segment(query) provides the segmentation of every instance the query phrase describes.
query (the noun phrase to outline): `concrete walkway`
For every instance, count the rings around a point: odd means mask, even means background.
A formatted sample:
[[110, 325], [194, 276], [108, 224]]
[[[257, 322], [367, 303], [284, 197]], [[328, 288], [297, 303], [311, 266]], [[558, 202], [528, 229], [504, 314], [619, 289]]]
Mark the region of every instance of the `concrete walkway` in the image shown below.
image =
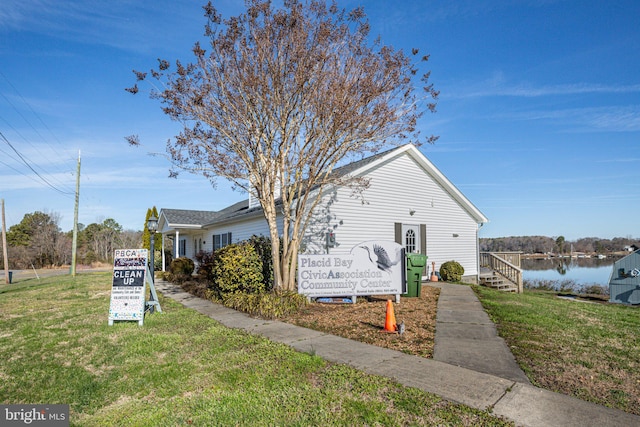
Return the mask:
[[504, 340], [498, 336], [496, 327], [487, 314], [470, 286], [436, 282], [428, 285], [437, 287], [441, 289], [437, 309], [434, 355], [435, 360], [489, 374], [516, 382], [530, 384], [529, 380], [520, 368]]
[[[196, 297], [169, 283], [156, 281], [156, 289], [165, 296], [214, 319], [228, 327], [241, 329], [287, 345], [299, 351], [317, 355], [331, 362], [345, 364], [371, 374], [389, 377], [406, 386], [413, 387], [438, 395], [445, 399], [483, 410], [487, 409], [522, 426], [600, 426], [625, 426], [640, 425], [640, 417], [617, 410], [590, 403], [571, 397], [534, 387], [524, 381], [502, 378], [495, 374], [481, 372], [457, 365], [470, 364], [456, 356], [455, 364], [409, 355], [277, 321], [270, 321], [253, 318], [245, 314]], [[481, 356], [482, 350], [488, 348], [482, 344], [481, 331], [470, 337], [453, 331], [465, 329], [451, 317], [465, 305], [474, 306], [476, 301], [464, 300], [469, 297], [457, 288], [443, 284], [443, 302], [439, 304], [437, 321], [441, 323], [441, 331], [436, 331], [436, 350], [441, 358], [453, 360], [454, 356], [447, 340], [458, 341], [459, 345], [476, 345], [469, 357], [482, 357], [490, 361], [491, 356]], [[457, 299], [460, 304], [457, 309], [447, 305]]]

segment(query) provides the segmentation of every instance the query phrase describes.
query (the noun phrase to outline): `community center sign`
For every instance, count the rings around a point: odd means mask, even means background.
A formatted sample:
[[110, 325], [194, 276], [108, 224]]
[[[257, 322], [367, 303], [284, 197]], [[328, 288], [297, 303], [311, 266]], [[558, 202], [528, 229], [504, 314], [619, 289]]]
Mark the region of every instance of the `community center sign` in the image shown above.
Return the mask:
[[114, 321], [126, 320], [131, 321], [137, 321], [142, 325], [145, 307], [145, 298], [147, 274], [147, 265], [148, 249], [122, 249], [120, 250], [115, 250], [114, 259], [114, 265], [109, 316], [109, 324], [112, 325]]
[[402, 246], [394, 242], [380, 241], [367, 241], [354, 246], [348, 254], [298, 254], [298, 292], [309, 297], [344, 297], [374, 295], [401, 295], [404, 291], [404, 250]]

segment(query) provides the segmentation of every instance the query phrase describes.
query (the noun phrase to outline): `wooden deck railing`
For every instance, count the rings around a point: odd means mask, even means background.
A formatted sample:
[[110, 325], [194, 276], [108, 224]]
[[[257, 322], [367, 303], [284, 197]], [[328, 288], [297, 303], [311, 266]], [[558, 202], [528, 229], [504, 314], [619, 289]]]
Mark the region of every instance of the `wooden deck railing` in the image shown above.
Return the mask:
[[523, 293], [523, 277], [522, 270], [520, 267], [520, 253], [514, 252], [504, 252], [500, 253], [496, 252], [480, 252], [480, 266], [490, 269], [516, 285], [519, 293]]
[[497, 256], [520, 269], [521, 267], [521, 258], [522, 252], [508, 251], [497, 251], [499, 252], [493, 251], [495, 252], [489, 252]]

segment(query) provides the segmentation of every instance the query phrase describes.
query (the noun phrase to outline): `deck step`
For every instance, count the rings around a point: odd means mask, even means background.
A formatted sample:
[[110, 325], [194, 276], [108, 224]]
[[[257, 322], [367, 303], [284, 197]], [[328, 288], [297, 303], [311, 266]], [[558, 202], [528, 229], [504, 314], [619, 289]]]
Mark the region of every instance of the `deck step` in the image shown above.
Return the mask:
[[502, 291], [509, 292], [517, 292], [517, 287], [513, 284], [501, 277], [490, 273], [480, 274], [480, 284], [484, 286], [488, 287]]

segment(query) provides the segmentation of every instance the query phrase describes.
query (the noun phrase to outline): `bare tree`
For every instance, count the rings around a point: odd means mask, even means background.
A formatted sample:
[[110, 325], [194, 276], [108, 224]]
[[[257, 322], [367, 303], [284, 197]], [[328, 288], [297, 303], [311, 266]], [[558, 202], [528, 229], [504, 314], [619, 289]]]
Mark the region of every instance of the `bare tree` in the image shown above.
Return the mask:
[[99, 223], [93, 223], [88, 225], [81, 233], [82, 239], [86, 244], [90, 254], [89, 261], [97, 260], [102, 261], [108, 261], [112, 260], [114, 250], [122, 246], [122, 228], [113, 218], [108, 218]]
[[120, 234], [121, 246], [123, 248], [136, 248], [141, 247], [142, 237], [142, 232], [133, 230], [125, 230]]
[[[270, 229], [276, 289], [294, 289], [297, 254], [303, 234], [325, 186], [348, 181], [331, 173], [335, 166], [346, 159], [378, 151], [383, 147], [405, 141], [420, 143], [416, 124], [425, 110], [434, 111], [438, 93], [428, 81], [429, 72], [419, 75], [418, 66], [428, 60], [428, 56], [419, 57], [417, 48], [409, 55], [370, 38], [368, 22], [362, 8], [347, 11], [319, 0], [285, 0], [283, 9], [273, 9], [269, 1], [246, 0], [246, 13], [224, 20], [210, 2], [204, 7], [206, 19], [205, 34], [209, 39], [208, 53], [198, 42], [193, 48], [195, 62], [184, 65], [177, 60], [173, 71], [168, 60], [159, 60], [158, 68], [149, 71], [158, 84], [150, 96], [160, 101], [166, 114], [183, 125], [183, 131], [166, 146], [175, 167], [204, 175], [213, 181], [217, 177], [226, 178], [259, 201]], [[139, 81], [147, 78], [147, 73], [134, 71]], [[126, 137], [131, 144], [139, 144], [138, 136]], [[279, 232], [276, 217], [282, 215], [283, 227]], [[126, 90], [138, 93], [137, 84]], [[425, 92], [416, 94], [419, 85]], [[433, 143], [433, 136], [423, 140]]]

